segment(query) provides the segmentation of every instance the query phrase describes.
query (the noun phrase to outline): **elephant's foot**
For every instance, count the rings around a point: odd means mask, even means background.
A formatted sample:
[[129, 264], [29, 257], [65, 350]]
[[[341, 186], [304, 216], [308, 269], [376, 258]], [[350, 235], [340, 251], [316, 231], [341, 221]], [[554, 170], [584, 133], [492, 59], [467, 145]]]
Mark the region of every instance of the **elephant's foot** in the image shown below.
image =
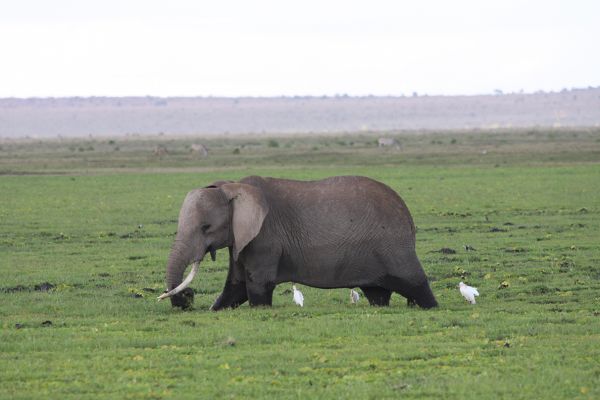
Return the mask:
[[227, 282], [223, 291], [219, 297], [215, 301], [209, 310], [218, 311], [227, 308], [235, 308], [241, 305], [248, 300], [247, 294], [247, 290], [245, 282], [241, 282], [236, 284], [232, 284], [229, 282]]
[[391, 291], [381, 287], [360, 287], [364, 294], [367, 299], [372, 306], [389, 306], [389, 303], [391, 295]]

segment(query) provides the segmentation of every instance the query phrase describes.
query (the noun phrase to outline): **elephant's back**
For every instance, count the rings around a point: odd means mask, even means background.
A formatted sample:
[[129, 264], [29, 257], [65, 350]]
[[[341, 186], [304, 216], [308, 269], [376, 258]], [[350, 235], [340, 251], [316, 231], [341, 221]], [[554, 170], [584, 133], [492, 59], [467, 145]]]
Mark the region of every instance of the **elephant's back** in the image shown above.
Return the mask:
[[315, 181], [302, 181], [272, 178], [249, 177], [247, 183], [262, 187], [274, 212], [280, 215], [284, 222], [293, 225], [287, 228], [308, 234], [316, 240], [336, 241], [341, 240], [360, 240], [380, 238], [388, 236], [408, 245], [414, 245], [414, 224], [407, 206], [397, 193], [385, 184], [366, 177], [358, 176], [338, 176]]

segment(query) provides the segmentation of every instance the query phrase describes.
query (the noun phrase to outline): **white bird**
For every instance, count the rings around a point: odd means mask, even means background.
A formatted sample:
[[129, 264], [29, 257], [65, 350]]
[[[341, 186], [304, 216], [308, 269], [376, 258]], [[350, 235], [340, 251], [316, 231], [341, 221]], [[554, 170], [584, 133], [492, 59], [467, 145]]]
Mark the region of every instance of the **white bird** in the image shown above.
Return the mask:
[[302, 293], [297, 289], [295, 285], [293, 285], [293, 299], [295, 303], [302, 307], [303, 307], [304, 297]]
[[353, 289], [351, 289], [350, 294], [351, 302], [352, 304], [356, 304], [359, 301], [360, 297], [359, 293]]
[[475, 296], [479, 296], [479, 292], [478, 292], [477, 288], [472, 287], [467, 285], [460, 281], [459, 285], [459, 289], [461, 294], [468, 302], [472, 304], [476, 304], [475, 297]]

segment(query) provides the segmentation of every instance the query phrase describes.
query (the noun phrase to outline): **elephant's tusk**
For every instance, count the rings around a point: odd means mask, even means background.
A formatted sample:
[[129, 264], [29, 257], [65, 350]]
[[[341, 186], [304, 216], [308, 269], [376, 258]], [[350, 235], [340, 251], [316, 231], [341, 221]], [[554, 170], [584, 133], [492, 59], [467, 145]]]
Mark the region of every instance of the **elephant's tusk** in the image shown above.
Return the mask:
[[182, 283], [175, 288], [168, 292], [162, 294], [158, 297], [158, 301], [172, 296], [178, 293], [187, 288], [194, 278], [198, 271], [199, 267], [199, 263], [197, 260], [193, 265], [192, 269], [188, 275]]

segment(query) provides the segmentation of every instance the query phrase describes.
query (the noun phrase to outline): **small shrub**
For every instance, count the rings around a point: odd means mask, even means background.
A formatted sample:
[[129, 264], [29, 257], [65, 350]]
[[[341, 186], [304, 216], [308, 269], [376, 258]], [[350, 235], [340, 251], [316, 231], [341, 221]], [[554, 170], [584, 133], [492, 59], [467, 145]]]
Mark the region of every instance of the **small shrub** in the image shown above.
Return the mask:
[[235, 148], [232, 153], [235, 155], [236, 155], [240, 154], [240, 150], [239, 148]]
[[274, 148], [278, 148], [279, 146], [279, 145], [278, 141], [271, 139], [268, 143], [268, 147]]

